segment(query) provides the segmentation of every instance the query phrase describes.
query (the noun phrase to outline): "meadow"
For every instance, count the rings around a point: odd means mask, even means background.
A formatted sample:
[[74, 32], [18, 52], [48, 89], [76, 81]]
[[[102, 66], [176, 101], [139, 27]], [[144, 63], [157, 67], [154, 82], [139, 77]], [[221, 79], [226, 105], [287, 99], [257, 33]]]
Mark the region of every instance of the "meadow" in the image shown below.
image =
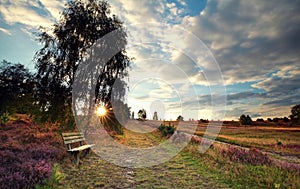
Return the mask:
[[[207, 123], [183, 122], [183, 128], [180, 132], [189, 133], [190, 125], [196, 124], [197, 128], [194, 136], [189, 144], [179, 153], [167, 162], [150, 167], [142, 168], [132, 168], [120, 167], [102, 159], [96, 154], [92, 153], [86, 157], [81, 159], [79, 166], [74, 165], [67, 153], [61, 139], [57, 125], [37, 125], [27, 121], [16, 120], [5, 124], [1, 124], [1, 165], [1, 188], [11, 188], [11, 186], [19, 186], [16, 188], [300, 188], [300, 169], [298, 143], [300, 136], [300, 127], [268, 126], [240, 126], [230, 123], [222, 126], [216, 142], [204, 153], [199, 153], [199, 145], [207, 128]], [[165, 135], [154, 125], [159, 125], [152, 121], [130, 121], [128, 129], [124, 129], [124, 135], [114, 135], [115, 139], [121, 144], [136, 148], [143, 148], [157, 145], [168, 139], [169, 135]], [[176, 122], [159, 123], [176, 127]], [[206, 133], [205, 137], [212, 137], [211, 133]], [[141, 126], [133, 131], [133, 127]]]

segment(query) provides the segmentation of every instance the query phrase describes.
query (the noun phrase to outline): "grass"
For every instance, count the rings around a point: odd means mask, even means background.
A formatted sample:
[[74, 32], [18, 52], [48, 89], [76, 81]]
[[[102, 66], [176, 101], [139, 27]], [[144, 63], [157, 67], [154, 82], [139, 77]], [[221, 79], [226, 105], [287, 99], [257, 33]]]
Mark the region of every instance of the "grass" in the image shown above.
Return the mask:
[[80, 167], [70, 167], [66, 168], [64, 173], [68, 177], [57, 187], [62, 188], [91, 188], [95, 187], [108, 188], [124, 188], [128, 187], [137, 188], [299, 188], [299, 174], [294, 171], [290, 171], [279, 168], [275, 166], [258, 165], [254, 165], [234, 162], [225, 157], [221, 156], [219, 152], [215, 149], [210, 149], [206, 154], [199, 154], [198, 150], [198, 146], [194, 144], [190, 144], [180, 153], [169, 161], [159, 165], [148, 168], [130, 169], [119, 167], [92, 156], [85, 159]]
[[[153, 188], [300, 188], [300, 175], [297, 171], [278, 166], [270, 162], [260, 164], [254, 163], [249, 158], [253, 157], [252, 152], [244, 152], [250, 154], [247, 160], [239, 161], [244, 156], [236, 156], [236, 158], [232, 158], [232, 154], [228, 153], [222, 146], [217, 146], [209, 149], [206, 153], [202, 154], [198, 152], [199, 144], [191, 143], [178, 154], [169, 161], [162, 164], [147, 168], [141, 168], [135, 169], [119, 167], [103, 160], [95, 155], [92, 155], [82, 160], [81, 165], [78, 167], [72, 165], [62, 166], [62, 171], [65, 177], [56, 187], [59, 188]], [[166, 139], [158, 132], [142, 133], [134, 132], [125, 129], [123, 136], [116, 137], [120, 143], [134, 147], [147, 147], [159, 144]], [[247, 142], [240, 140], [234, 141], [236, 134], [240, 138], [261, 139], [257, 136], [263, 136], [268, 140], [277, 142], [272, 137], [275, 132], [271, 129], [270, 135], [265, 129], [262, 135], [254, 135], [255, 130], [248, 131], [246, 127], [241, 129], [229, 130], [222, 129], [221, 136], [231, 136], [232, 141], [243, 144]], [[296, 134], [290, 138], [292, 142], [299, 136]], [[285, 139], [289, 138], [285, 136], [279, 139], [285, 143]], [[265, 159], [263, 153], [258, 155]]]
[[[287, 155], [292, 155], [300, 157], [300, 146], [299, 142], [300, 134], [300, 127], [289, 127], [267, 126], [252, 126], [248, 127], [240, 126], [223, 126], [217, 138], [218, 141], [234, 144], [245, 147], [253, 147], [261, 149], [268, 151], [279, 153]], [[195, 135], [203, 136], [206, 129], [206, 125], [202, 125], [196, 129]], [[209, 133], [207, 135], [208, 137], [217, 136], [213, 134]]]

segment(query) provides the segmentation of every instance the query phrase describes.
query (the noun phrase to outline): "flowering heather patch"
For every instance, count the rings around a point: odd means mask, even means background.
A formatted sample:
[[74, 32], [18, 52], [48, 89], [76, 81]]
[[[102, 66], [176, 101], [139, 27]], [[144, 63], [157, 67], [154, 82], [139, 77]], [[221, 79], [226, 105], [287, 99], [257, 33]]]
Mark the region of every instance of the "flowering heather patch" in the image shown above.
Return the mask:
[[20, 121], [0, 125], [0, 188], [6, 189], [7, 188], [33, 188], [38, 184], [42, 184], [51, 174], [54, 161], [60, 161], [67, 155], [64, 146], [61, 142], [60, 138], [57, 134], [57, 127], [50, 125], [46, 125], [40, 126]]
[[284, 148], [288, 148], [293, 149], [300, 151], [300, 144], [286, 144], [288, 145], [283, 145]]
[[232, 161], [240, 163], [243, 163], [255, 165], [271, 165], [272, 161], [268, 155], [264, 154], [260, 151], [254, 148], [251, 148], [248, 150], [243, 149], [234, 147], [229, 147], [226, 149], [221, 149], [221, 153], [223, 157], [227, 157]]
[[300, 165], [295, 163], [285, 162], [287, 161], [282, 161], [280, 162], [275, 162], [275, 165], [282, 168], [283, 169], [287, 170], [296, 171], [299, 175], [300, 173]]

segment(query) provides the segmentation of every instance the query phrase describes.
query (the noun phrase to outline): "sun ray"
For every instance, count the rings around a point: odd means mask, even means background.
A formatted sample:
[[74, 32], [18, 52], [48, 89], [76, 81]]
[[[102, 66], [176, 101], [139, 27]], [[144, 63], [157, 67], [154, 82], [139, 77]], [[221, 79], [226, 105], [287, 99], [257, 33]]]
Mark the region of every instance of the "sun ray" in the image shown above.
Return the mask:
[[106, 115], [107, 111], [105, 107], [103, 106], [99, 106], [101, 107], [97, 107], [96, 112], [97, 115], [101, 117], [104, 117]]

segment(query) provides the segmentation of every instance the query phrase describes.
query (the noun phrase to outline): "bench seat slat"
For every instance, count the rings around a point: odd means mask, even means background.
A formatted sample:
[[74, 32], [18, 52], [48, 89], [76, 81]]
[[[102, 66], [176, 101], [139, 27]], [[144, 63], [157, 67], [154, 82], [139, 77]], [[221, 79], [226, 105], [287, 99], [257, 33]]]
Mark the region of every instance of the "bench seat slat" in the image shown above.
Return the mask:
[[64, 139], [62, 140], [68, 140], [79, 139], [83, 139], [84, 141], [84, 137], [82, 136], [66, 136], [62, 138]]
[[84, 145], [79, 147], [73, 148], [67, 151], [69, 152], [80, 151], [90, 148], [94, 146], [94, 144], [90, 144], [92, 145]]
[[73, 132], [69, 132], [71, 133], [62, 133], [63, 138], [64, 137], [69, 136], [83, 136], [83, 133]]

